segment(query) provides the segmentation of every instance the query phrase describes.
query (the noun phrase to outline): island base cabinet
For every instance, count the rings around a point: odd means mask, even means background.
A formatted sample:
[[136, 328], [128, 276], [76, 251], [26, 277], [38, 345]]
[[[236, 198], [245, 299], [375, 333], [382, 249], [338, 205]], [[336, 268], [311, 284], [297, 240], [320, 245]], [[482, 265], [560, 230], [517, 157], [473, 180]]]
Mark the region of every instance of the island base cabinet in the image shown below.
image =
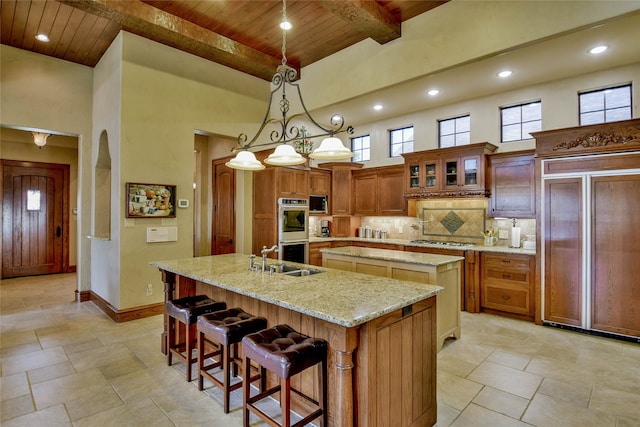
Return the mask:
[[441, 349], [446, 339], [452, 337], [459, 339], [461, 335], [461, 319], [460, 302], [461, 296], [460, 287], [462, 266], [460, 261], [453, 262], [437, 266], [432, 266], [363, 258], [329, 253], [323, 253], [323, 266], [336, 269], [359, 273], [391, 278], [399, 280], [438, 285], [444, 287], [443, 291], [437, 294], [439, 309], [437, 313], [437, 352]]
[[366, 406], [362, 410], [357, 425], [370, 427], [387, 426], [431, 426], [436, 423], [437, 413], [436, 390], [436, 356], [433, 350], [436, 340], [435, 318], [436, 314], [436, 298], [433, 297], [367, 323], [362, 328], [360, 334], [360, 347], [358, 361], [358, 391], [360, 399]]

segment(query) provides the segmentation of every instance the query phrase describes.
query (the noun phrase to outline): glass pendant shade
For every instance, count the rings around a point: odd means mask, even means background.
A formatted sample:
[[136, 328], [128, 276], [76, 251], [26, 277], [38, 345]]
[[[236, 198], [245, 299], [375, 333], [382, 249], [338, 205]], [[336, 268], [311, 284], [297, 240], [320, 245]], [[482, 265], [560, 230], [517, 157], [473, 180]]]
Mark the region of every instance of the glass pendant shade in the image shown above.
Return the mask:
[[275, 151], [266, 158], [264, 162], [271, 165], [281, 166], [285, 166], [296, 165], [304, 163], [306, 160], [300, 153], [296, 152], [292, 146], [285, 144], [281, 144], [276, 147]]
[[234, 169], [245, 170], [260, 170], [265, 169], [265, 166], [257, 160], [253, 152], [247, 151], [241, 151], [236, 155], [237, 156], [224, 164], [229, 167]]
[[327, 160], [334, 160], [349, 159], [355, 155], [349, 149], [345, 147], [340, 139], [336, 137], [330, 137], [323, 140], [318, 148], [313, 151], [309, 156], [314, 159]]

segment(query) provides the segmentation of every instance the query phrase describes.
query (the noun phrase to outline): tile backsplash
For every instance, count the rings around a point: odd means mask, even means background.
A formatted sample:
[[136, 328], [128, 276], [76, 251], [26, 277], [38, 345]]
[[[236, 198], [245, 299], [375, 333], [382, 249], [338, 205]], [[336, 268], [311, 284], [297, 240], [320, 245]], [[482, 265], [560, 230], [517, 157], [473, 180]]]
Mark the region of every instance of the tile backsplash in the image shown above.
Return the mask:
[[[494, 230], [497, 237], [501, 230], [503, 238], [498, 239], [497, 246], [511, 246], [511, 238], [512, 218], [489, 218], [485, 215], [488, 210], [488, 199], [442, 199], [438, 200], [421, 200], [416, 203], [416, 217], [383, 217], [377, 216], [361, 217], [361, 225], [387, 232], [387, 239], [415, 240], [420, 239], [466, 242], [482, 245], [483, 241], [482, 231], [489, 229]], [[535, 219], [516, 219], [516, 226], [521, 228], [521, 240], [525, 240], [529, 234], [535, 236], [536, 224]], [[319, 219], [311, 218], [311, 236], [317, 230], [319, 235]]]

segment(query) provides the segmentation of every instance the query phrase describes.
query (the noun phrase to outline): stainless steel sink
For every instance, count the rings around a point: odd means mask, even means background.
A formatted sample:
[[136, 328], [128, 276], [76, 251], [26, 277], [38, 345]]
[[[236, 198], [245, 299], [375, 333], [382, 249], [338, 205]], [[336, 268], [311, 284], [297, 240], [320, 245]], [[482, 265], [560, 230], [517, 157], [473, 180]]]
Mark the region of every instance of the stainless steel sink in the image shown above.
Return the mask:
[[294, 266], [285, 264], [276, 265], [276, 272], [279, 273], [290, 276], [296, 276], [298, 277], [303, 276], [307, 276], [316, 274], [324, 272], [323, 270], [314, 269], [297, 266]]

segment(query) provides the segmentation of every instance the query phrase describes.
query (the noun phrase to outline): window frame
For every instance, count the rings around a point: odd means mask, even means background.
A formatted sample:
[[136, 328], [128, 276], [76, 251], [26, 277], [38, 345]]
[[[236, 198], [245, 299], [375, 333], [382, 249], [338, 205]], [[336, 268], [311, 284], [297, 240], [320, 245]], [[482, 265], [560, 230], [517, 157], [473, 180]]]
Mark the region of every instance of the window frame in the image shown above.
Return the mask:
[[[350, 138], [351, 147], [351, 151], [355, 154], [352, 158], [352, 162], [363, 162], [370, 161], [371, 159], [371, 139], [370, 134], [365, 134], [363, 135], [362, 135]], [[356, 155], [356, 151], [360, 151], [364, 154], [364, 148], [357, 150], [354, 147], [354, 141], [358, 139], [362, 139], [367, 137], [368, 141], [368, 145], [369, 157], [368, 159], [363, 159], [357, 160], [355, 159]]]
[[[594, 89], [581, 91], [578, 92], [578, 121], [581, 126], [585, 125], [609, 123], [617, 121], [627, 120], [633, 118], [633, 89], [632, 82], [622, 84], [618, 84], [598, 89]], [[629, 92], [629, 104], [623, 107], [607, 108], [606, 105], [606, 96], [604, 99], [604, 104], [602, 110], [595, 110], [584, 112], [582, 110], [581, 96], [595, 93], [604, 92], [611, 90], [619, 89], [621, 88], [628, 88]], [[607, 121], [607, 112], [620, 109], [623, 108], [629, 108], [629, 118], [611, 121]], [[598, 112], [600, 111], [604, 114], [604, 121], [600, 122], [583, 124], [583, 115], [589, 113]]]
[[[540, 128], [534, 131], [542, 131], [542, 103], [541, 98], [537, 100], [534, 100], [511, 105], [499, 107], [500, 111], [500, 143], [507, 143], [516, 142], [533, 139], [529, 132], [526, 133], [530, 136], [527, 138], [525, 137], [523, 128], [525, 123], [529, 123], [540, 122]], [[514, 108], [520, 108], [520, 118], [519, 122], [510, 123], [509, 126], [517, 124], [519, 125], [520, 135], [520, 139], [505, 140], [504, 131], [505, 126], [503, 112]], [[522, 108], [536, 103], [539, 107], [540, 119], [534, 120], [524, 121], [522, 115]]]
[[[437, 120], [438, 128], [438, 148], [448, 148], [462, 146], [471, 144], [471, 140], [470, 136], [471, 132], [471, 113], [467, 113], [456, 116]], [[456, 121], [464, 118], [468, 118], [469, 122], [469, 126], [468, 131], [460, 132], [456, 132]], [[442, 122], [454, 121], [454, 131], [452, 134], [442, 135]], [[442, 142], [443, 136], [448, 136], [453, 134], [453, 140], [454, 144], [451, 146], [443, 147]], [[458, 135], [462, 135], [464, 134], [468, 134], [468, 142], [460, 144], [458, 144]]]
[[[415, 125], [407, 125], [397, 128], [389, 129], [388, 133], [389, 149], [389, 158], [397, 158], [402, 156], [402, 154], [411, 153], [415, 151]], [[410, 141], [403, 138], [399, 144], [393, 144], [393, 133], [400, 131], [404, 132], [407, 129], [412, 129], [413, 137]], [[401, 147], [400, 153], [396, 156], [393, 155], [393, 149], [394, 145], [400, 145]], [[405, 151], [405, 146], [409, 141], [412, 147], [411, 151]]]

